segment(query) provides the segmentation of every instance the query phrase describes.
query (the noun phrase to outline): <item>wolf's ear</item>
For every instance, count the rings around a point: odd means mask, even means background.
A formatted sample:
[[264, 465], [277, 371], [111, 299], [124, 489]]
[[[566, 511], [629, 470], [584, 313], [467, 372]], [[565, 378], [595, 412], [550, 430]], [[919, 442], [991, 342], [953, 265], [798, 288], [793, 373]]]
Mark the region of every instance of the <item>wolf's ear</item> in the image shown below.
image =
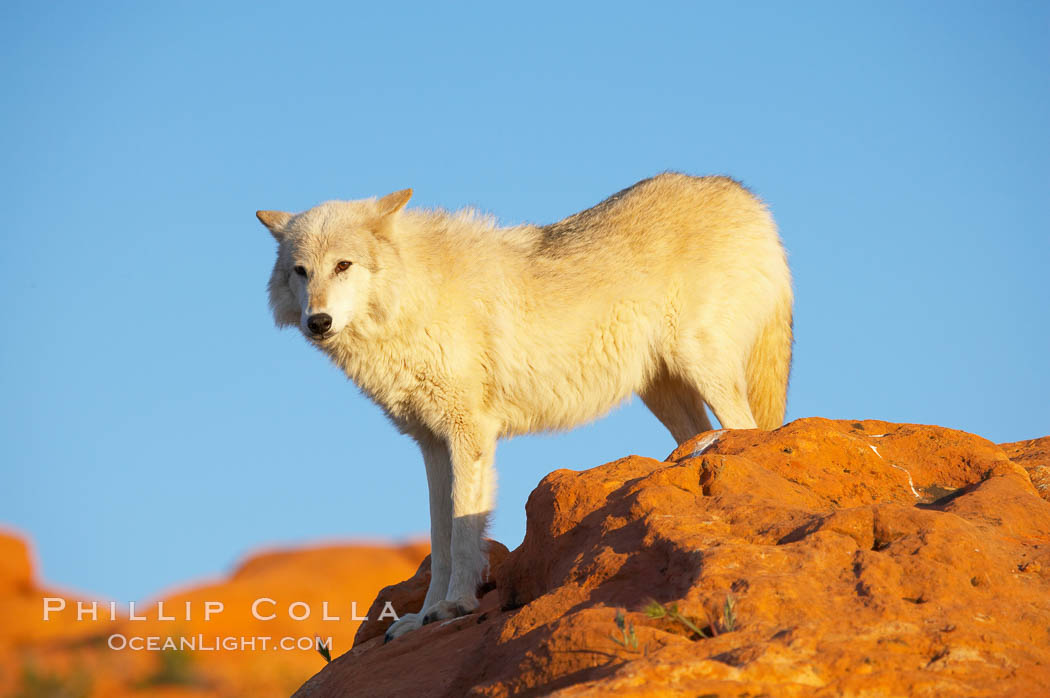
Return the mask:
[[401, 210], [408, 202], [414, 191], [410, 188], [391, 193], [378, 200], [377, 205], [379, 215], [383, 217], [391, 215]]
[[284, 228], [292, 217], [292, 214], [279, 211], [267, 211], [261, 210], [256, 212], [256, 216], [262, 224], [268, 228], [275, 239], [281, 241], [284, 236]]

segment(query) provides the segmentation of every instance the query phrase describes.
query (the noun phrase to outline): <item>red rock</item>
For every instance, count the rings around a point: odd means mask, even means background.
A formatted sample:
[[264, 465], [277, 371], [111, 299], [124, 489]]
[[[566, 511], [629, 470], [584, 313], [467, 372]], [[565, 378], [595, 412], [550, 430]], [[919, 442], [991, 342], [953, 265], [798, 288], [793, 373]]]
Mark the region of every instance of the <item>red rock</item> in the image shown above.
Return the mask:
[[32, 569], [28, 547], [22, 539], [11, 533], [0, 532], [0, 589], [8, 593], [20, 589], [27, 590], [32, 587]]
[[1011, 460], [1020, 465], [1026, 469], [1034, 486], [1043, 498], [1050, 501], [1050, 436], [1042, 438], [1002, 444], [1000, 445]]
[[29, 544], [15, 533], [0, 533], [0, 688], [3, 688], [3, 667], [8, 665], [14, 648], [59, 637], [69, 640], [80, 640], [91, 635], [94, 631], [90, 623], [78, 623], [63, 615], [58, 615], [47, 622], [42, 622], [44, 597], [66, 598], [71, 608], [78, 597], [67, 592], [41, 587], [35, 578]]
[[[99, 603], [99, 619], [77, 621], [74, 610], [78, 595], [43, 589], [34, 584], [26, 544], [15, 536], [0, 536], [0, 696], [28, 690], [25, 672], [32, 671], [71, 695], [111, 698], [146, 695], [173, 698], [240, 695], [287, 695], [325, 663], [313, 647], [275, 652], [272, 647], [251, 649], [186, 651], [180, 659], [171, 652], [113, 650], [107, 646], [110, 636], [204, 638], [202, 643], [214, 647], [217, 637], [250, 638], [268, 637], [271, 644], [283, 638], [332, 637], [332, 656], [347, 652], [360, 622], [352, 620], [352, 603], [357, 601], [360, 614], [383, 585], [410, 574], [427, 552], [427, 544], [383, 545], [332, 545], [258, 553], [242, 562], [228, 579], [187, 586], [136, 607], [147, 620], [129, 620], [126, 601], [119, 604], [117, 621], [108, 621], [108, 603]], [[67, 609], [42, 622], [42, 597], [59, 596], [67, 600]], [[204, 601], [221, 601], [225, 609], [207, 622], [202, 618]], [[298, 622], [290, 615], [289, 605], [298, 602], [309, 608], [310, 617]], [[251, 614], [252, 603], [259, 598], [273, 599], [258, 609], [261, 616], [276, 615], [272, 620], [258, 620]], [[156, 601], [164, 601], [166, 614], [176, 621], [159, 620]], [[330, 616], [341, 620], [323, 620], [324, 602], [328, 601]], [[185, 602], [191, 603], [191, 619], [185, 619]], [[299, 605], [294, 614], [301, 617], [305, 609]]]
[[[1037, 464], [1046, 440], [999, 446], [973, 435], [932, 426], [805, 419], [773, 431], [728, 431], [703, 452], [696, 438], [662, 461], [634, 456], [581, 472], [558, 470], [543, 479], [528, 501], [526, 539], [494, 572], [497, 587], [483, 613], [428, 626], [384, 646], [379, 638], [360, 642], [304, 685], [295, 696], [392, 695], [639, 695], [1040, 695], [1050, 683], [1050, 503], [1040, 497]], [[642, 611], [652, 598], [715, 637], [699, 638], [682, 621], [650, 617]], [[622, 631], [615, 620], [622, 609], [626, 620]]]

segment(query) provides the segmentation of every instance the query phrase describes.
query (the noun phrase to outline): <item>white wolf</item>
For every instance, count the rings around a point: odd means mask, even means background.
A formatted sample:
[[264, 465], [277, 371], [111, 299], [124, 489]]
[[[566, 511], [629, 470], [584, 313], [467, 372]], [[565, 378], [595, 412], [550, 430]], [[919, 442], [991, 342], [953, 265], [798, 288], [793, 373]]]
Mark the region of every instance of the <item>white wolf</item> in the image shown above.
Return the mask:
[[498, 438], [538, 431], [570, 428], [598, 417], [635, 392], [680, 442], [710, 428], [705, 402], [725, 428], [776, 428], [783, 420], [792, 343], [792, 281], [775, 224], [764, 205], [733, 179], [665, 173], [635, 184], [587, 210], [550, 225], [501, 228], [475, 211], [403, 210], [412, 192], [406, 189], [377, 199], [326, 202], [299, 214], [263, 210], [256, 214], [280, 244], [269, 285], [270, 303], [278, 326], [297, 325], [310, 342], [327, 354], [422, 450], [429, 488], [433, 576], [421, 611], [402, 616], [388, 631], [388, 640], [432, 621], [471, 613], [477, 609], [476, 589], [488, 563], [482, 537], [494, 499], [493, 457]]

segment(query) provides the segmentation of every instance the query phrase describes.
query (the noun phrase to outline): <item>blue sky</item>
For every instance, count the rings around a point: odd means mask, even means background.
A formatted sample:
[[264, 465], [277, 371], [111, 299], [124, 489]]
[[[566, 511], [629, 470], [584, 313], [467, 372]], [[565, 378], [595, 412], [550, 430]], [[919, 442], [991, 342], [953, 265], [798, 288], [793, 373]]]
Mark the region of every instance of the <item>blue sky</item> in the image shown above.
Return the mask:
[[[458, 5], [353, 3], [14, 3], [3, 3], [0, 197], [6, 210], [0, 284], [6, 308], [0, 352], [0, 521], [32, 537], [47, 581], [120, 601], [146, 597], [178, 582], [222, 573], [247, 551], [263, 546], [348, 538], [399, 539], [427, 531], [425, 480], [419, 454], [345, 378], [295, 332], [274, 329], [264, 295], [275, 244], [253, 215], [258, 208], [301, 210], [327, 198], [361, 198], [413, 186], [415, 205], [484, 208], [505, 223], [554, 221], [660, 170], [731, 174], [768, 201], [779, 223], [796, 279], [796, 349], [788, 417], [869, 418], [942, 424], [1006, 442], [1050, 433], [1047, 306], [1050, 295], [1050, 5], [1038, 3], [552, 3]], [[593, 425], [563, 435], [520, 438], [501, 445], [497, 456], [501, 488], [492, 534], [512, 547], [521, 541], [527, 493], [552, 468], [586, 468], [631, 453], [664, 457], [674, 443], [637, 400]], [[317, 454], [318, 433], [330, 442]]]

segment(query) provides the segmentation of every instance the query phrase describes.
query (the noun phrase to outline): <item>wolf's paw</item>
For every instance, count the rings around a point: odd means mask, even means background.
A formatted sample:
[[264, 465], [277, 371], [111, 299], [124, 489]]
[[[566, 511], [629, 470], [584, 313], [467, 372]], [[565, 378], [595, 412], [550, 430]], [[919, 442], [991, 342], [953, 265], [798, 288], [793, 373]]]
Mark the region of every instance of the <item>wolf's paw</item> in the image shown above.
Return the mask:
[[423, 613], [422, 625], [437, 621], [455, 618], [474, 613], [480, 605], [478, 600], [473, 597], [464, 597], [456, 600], [444, 600], [436, 603], [426, 609]]
[[389, 626], [385, 634], [384, 644], [421, 627], [423, 620], [423, 615], [421, 611], [420, 613], [410, 613], [406, 614]]

